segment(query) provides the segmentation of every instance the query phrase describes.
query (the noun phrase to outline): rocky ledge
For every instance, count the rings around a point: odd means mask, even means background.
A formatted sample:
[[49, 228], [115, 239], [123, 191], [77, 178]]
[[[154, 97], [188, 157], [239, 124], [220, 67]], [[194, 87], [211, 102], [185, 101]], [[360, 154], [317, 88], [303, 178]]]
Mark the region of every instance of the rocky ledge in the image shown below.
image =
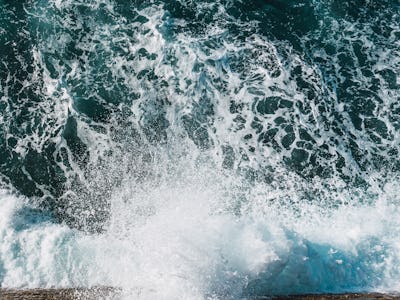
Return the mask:
[[87, 289], [83, 288], [65, 289], [31, 289], [27, 290], [7, 289], [0, 289], [0, 300], [67, 300], [96, 300], [117, 299], [118, 290], [111, 288], [104, 287], [95, 288]]
[[[81, 300], [103, 300], [118, 299], [118, 289], [103, 287], [98, 288], [84, 289], [85, 288], [63, 289], [32, 289], [28, 290], [6, 289], [0, 289], [0, 300]], [[400, 295], [394, 295], [374, 293], [351, 293], [347, 294], [330, 294], [308, 295], [275, 296], [261, 297], [255, 298], [255, 300], [304, 300], [348, 300], [352, 299], [363, 300], [371, 300], [375, 299], [386, 300], [400, 300]]]

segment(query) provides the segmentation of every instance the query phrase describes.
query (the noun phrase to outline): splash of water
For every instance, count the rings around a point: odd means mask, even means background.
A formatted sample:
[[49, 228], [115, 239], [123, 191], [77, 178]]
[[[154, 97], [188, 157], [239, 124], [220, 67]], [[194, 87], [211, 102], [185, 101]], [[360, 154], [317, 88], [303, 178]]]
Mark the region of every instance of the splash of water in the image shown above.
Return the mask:
[[0, 171], [4, 191], [0, 193], [0, 286], [5, 287], [59, 287], [107, 285], [121, 288], [125, 298], [200, 299], [233, 299], [275, 294], [364, 291], [399, 291], [399, 147], [399, 18], [396, 1], [374, 2], [360, 7], [335, 1], [257, 1], [249, 3], [238, 1], [107, 1], [53, 1], [2, 2], [1, 21], [7, 30], [0, 31], [6, 62], [1, 66]]
[[250, 202], [243, 204], [241, 208], [231, 207], [236, 183], [232, 179], [230, 189], [226, 179], [221, 182], [220, 174], [207, 168], [194, 174], [186, 168], [179, 178], [171, 176], [155, 186], [153, 182], [137, 186], [128, 180], [112, 195], [110, 219], [105, 233], [89, 236], [61, 225], [53, 225], [50, 218], [24, 204], [24, 200], [3, 192], [1, 196], [2, 214], [0, 229], [1, 241], [2, 287], [57, 287], [110, 285], [123, 288], [123, 295], [129, 298], [195, 299], [214, 298], [234, 299], [259, 295], [320, 292], [379, 291], [397, 291], [400, 274], [398, 270], [400, 244], [398, 240], [399, 230], [397, 182], [386, 186], [386, 192], [372, 205], [343, 204], [334, 209], [329, 209], [304, 201], [292, 204], [272, 202], [274, 192], [261, 187], [249, 191]]

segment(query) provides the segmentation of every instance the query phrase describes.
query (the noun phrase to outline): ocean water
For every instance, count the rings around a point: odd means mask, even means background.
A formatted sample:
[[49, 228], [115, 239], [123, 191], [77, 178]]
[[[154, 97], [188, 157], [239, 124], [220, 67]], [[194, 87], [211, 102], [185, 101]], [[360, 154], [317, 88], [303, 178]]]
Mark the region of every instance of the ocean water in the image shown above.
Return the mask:
[[18, 1], [0, 0], [0, 288], [32, 288], [112, 286], [121, 289], [121, 299], [249, 299], [259, 296], [316, 293], [367, 292], [400, 293], [400, 2], [396, 0], [213, 0], [30, 0]]

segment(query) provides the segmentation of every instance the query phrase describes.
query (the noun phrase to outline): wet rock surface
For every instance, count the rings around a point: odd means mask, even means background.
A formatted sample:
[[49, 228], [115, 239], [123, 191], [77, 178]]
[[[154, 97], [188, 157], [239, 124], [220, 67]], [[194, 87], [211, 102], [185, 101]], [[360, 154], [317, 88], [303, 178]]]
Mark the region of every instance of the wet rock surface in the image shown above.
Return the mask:
[[[105, 287], [99, 287], [101, 288], [83, 289], [85, 288], [73, 289], [33, 289], [27, 290], [5, 289], [0, 289], [0, 300], [9, 300], [13, 299], [20, 300], [83, 300], [114, 299], [118, 299], [118, 290], [116, 289]], [[298, 300], [346, 300], [355, 299], [362, 300], [387, 299], [394, 300], [400, 299], [400, 295], [395, 295], [375, 293], [349, 293], [347, 294], [334, 294], [302, 295], [276, 296], [269, 296], [256, 298], [253, 300], [291, 300], [289, 299]]]
[[117, 294], [117, 290], [111, 288], [107, 288], [101, 287], [102, 288], [83, 289], [85, 288], [73, 289], [32, 289], [26, 290], [8, 289], [4, 289], [0, 290], [0, 300], [9, 300], [13, 299], [20, 300], [89, 300], [112, 299], [116, 299]]

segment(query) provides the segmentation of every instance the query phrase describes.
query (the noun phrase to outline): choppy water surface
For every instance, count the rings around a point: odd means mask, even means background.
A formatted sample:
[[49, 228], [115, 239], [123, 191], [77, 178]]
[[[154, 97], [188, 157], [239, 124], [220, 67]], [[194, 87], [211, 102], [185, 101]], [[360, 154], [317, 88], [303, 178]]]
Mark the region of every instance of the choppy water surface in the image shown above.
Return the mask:
[[73, 287], [107, 285], [121, 288], [126, 299], [242, 299], [260, 295], [368, 291], [400, 292], [400, 4], [398, 0], [317, 1], [263, 0], [244, 1], [236, 0], [130, 0], [44, 0], [16, 1], [0, 0], [0, 287]]

